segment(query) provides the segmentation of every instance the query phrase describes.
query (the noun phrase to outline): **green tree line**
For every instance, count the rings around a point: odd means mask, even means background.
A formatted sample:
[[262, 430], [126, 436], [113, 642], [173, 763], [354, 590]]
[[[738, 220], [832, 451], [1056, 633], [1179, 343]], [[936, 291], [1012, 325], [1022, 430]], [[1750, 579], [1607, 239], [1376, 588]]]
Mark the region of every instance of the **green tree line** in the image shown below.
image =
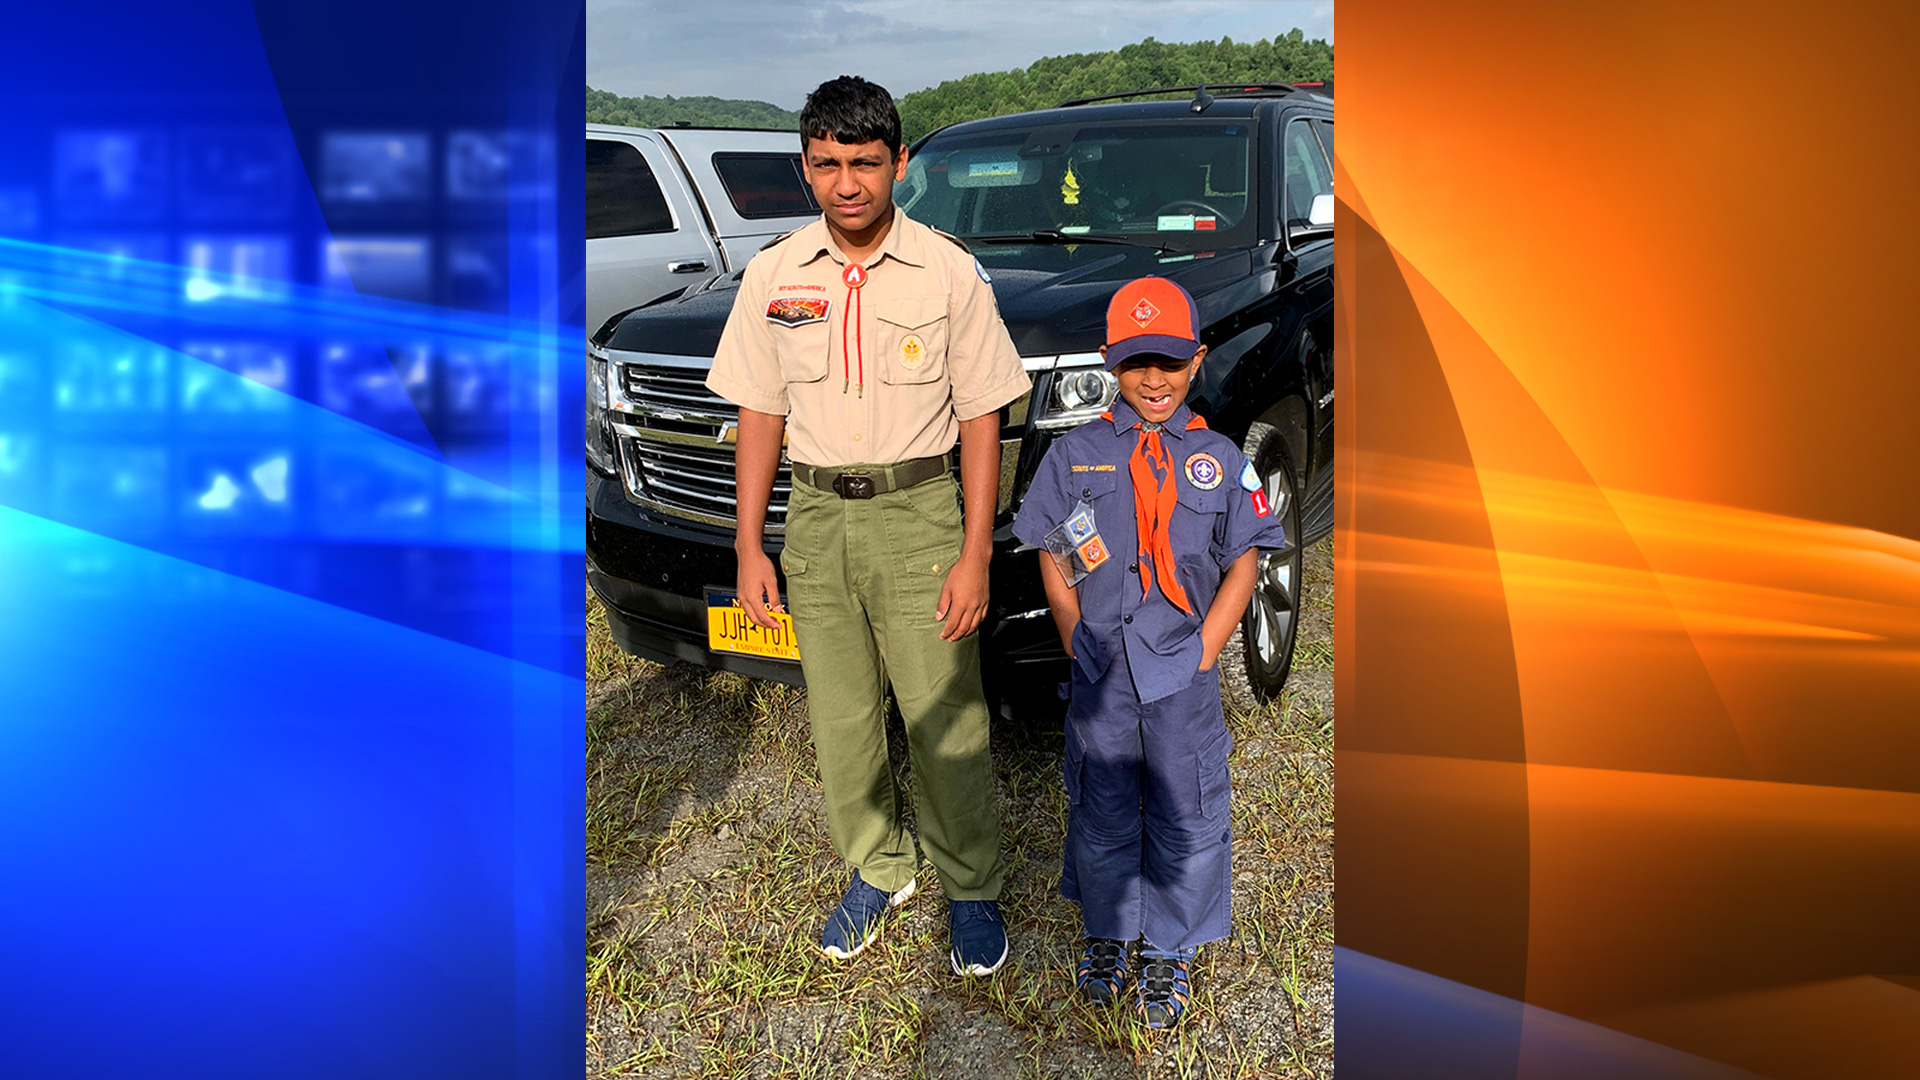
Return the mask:
[[1024, 69], [970, 75], [898, 98], [905, 139], [910, 142], [942, 126], [966, 120], [1051, 107], [1066, 99], [1154, 87], [1222, 83], [1291, 82], [1333, 79], [1334, 55], [1332, 44], [1320, 39], [1306, 40], [1298, 28], [1284, 35], [1243, 45], [1224, 37], [1217, 42], [1161, 43], [1150, 37], [1117, 50], [1043, 58]]
[[680, 122], [705, 127], [798, 129], [798, 114], [761, 101], [726, 99], [707, 96], [680, 97], [666, 96], [624, 97], [588, 87], [586, 91], [586, 122], [648, 128], [671, 127]]
[[[1042, 58], [1024, 69], [968, 75], [897, 99], [907, 142], [953, 122], [1056, 106], [1061, 100], [1154, 87], [1220, 83], [1295, 82], [1333, 79], [1334, 47], [1323, 39], [1307, 40], [1297, 27], [1286, 34], [1243, 44], [1224, 37], [1217, 42], [1163, 43], [1150, 37], [1117, 50]], [[797, 129], [799, 115], [765, 102], [704, 97], [624, 97], [587, 88], [587, 121], [642, 127], [666, 127], [682, 121], [699, 126], [783, 128]]]

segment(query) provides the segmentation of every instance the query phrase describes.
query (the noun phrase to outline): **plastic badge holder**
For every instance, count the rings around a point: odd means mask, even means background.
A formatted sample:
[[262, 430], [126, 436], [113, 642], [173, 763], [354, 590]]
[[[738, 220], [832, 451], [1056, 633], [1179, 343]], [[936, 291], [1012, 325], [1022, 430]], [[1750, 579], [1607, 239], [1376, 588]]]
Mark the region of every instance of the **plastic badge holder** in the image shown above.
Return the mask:
[[1070, 586], [1076, 586], [1094, 570], [1107, 561], [1110, 556], [1098, 531], [1092, 506], [1085, 501], [1080, 501], [1065, 521], [1048, 532], [1043, 539], [1043, 545], [1053, 558], [1062, 575]]

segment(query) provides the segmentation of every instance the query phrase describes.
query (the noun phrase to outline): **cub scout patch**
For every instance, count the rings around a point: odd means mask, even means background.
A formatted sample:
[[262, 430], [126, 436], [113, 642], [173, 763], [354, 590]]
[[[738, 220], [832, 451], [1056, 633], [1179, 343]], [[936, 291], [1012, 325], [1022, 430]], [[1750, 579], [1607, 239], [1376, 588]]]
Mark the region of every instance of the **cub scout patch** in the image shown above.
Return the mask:
[[803, 297], [779, 297], [769, 301], [765, 315], [767, 320], [790, 326], [795, 326], [825, 320], [830, 310], [831, 301], [823, 298]]
[[1249, 495], [1257, 516], [1262, 517], [1270, 516], [1271, 510], [1263, 490], [1255, 490]]
[[1070, 539], [1077, 545], [1096, 535], [1096, 527], [1091, 511], [1081, 508], [1067, 519], [1064, 526]]
[[899, 348], [899, 363], [908, 370], [917, 370], [926, 360], [926, 348], [921, 338], [915, 334], [908, 334], [902, 341]]
[[1210, 454], [1202, 452], [1193, 455], [1186, 459], [1185, 469], [1187, 477], [1194, 487], [1201, 490], [1212, 490], [1221, 484], [1223, 477], [1223, 470], [1217, 458]]
[[1110, 557], [1100, 537], [1096, 534], [1078, 546], [1076, 550], [1082, 563], [1089, 572], [1104, 564]]
[[1247, 461], [1240, 478], [1240, 482], [1243, 488], [1250, 492], [1260, 490], [1262, 486], [1260, 479], [1251, 461]]

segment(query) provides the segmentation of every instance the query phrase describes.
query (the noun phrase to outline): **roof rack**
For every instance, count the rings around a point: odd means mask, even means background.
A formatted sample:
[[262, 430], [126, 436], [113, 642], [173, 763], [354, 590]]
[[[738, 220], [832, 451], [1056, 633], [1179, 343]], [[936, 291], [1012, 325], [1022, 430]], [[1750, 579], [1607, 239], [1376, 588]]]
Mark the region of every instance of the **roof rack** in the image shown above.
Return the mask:
[[1056, 107], [1061, 108], [1163, 93], [1192, 93], [1198, 99], [1211, 97], [1206, 92], [1216, 90], [1227, 92], [1235, 96], [1274, 96], [1297, 92], [1306, 87], [1316, 87], [1321, 84], [1241, 83], [1229, 83], [1162, 87], [1084, 97], [1062, 101]]

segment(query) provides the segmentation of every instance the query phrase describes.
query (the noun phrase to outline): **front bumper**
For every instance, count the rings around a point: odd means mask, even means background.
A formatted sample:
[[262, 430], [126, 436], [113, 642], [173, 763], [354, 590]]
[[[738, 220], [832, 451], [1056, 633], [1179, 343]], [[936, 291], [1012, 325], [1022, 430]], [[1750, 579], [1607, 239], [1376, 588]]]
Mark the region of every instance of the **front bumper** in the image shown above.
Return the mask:
[[[624, 651], [664, 664], [686, 663], [794, 685], [805, 685], [799, 665], [708, 650], [705, 589], [734, 587], [737, 570], [731, 532], [692, 525], [651, 513], [626, 499], [619, 483], [589, 471], [587, 478], [586, 559], [588, 581], [606, 609], [613, 638]], [[1054, 689], [1067, 678], [1066, 659], [1049, 613], [1033, 552], [1013, 552], [1016, 542], [1005, 527], [997, 536], [990, 574], [991, 606], [981, 629], [983, 674], [991, 698], [1005, 703], [1038, 693], [1043, 700], [1055, 700]], [[778, 543], [768, 545], [769, 556], [778, 556]], [[785, 590], [775, 557], [776, 574]]]

